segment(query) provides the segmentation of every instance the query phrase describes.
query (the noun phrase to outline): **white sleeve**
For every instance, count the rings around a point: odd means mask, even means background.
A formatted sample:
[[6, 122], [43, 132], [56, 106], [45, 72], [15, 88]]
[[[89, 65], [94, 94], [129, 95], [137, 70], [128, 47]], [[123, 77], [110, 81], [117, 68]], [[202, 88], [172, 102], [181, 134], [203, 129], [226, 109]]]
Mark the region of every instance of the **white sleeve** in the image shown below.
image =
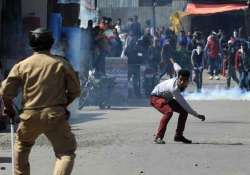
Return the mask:
[[177, 75], [178, 73], [181, 69], [182, 69], [180, 65], [178, 63], [174, 63], [173, 66], [176, 73]]
[[173, 94], [175, 98], [176, 101], [190, 114], [191, 114], [196, 117], [198, 114], [188, 103], [185, 99], [180, 93], [179, 91], [174, 91]]

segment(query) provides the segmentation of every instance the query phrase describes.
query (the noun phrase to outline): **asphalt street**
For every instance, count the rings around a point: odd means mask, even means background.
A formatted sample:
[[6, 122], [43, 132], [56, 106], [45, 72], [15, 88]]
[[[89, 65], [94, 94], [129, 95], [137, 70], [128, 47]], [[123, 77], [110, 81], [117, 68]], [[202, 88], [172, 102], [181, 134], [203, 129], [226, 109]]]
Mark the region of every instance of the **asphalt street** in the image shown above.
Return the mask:
[[[199, 112], [206, 115], [207, 119], [204, 123], [190, 115], [188, 119], [184, 135], [188, 138], [193, 140], [193, 144], [188, 144], [177, 143], [173, 141], [178, 117], [175, 113], [170, 122], [165, 137], [166, 145], [158, 145], [153, 143], [154, 133], [158, 126], [161, 114], [150, 106], [147, 99], [139, 99], [137, 100], [131, 100], [128, 106], [117, 106], [107, 110], [99, 110], [98, 107], [87, 107], [80, 111], [77, 110], [75, 105], [71, 106], [72, 117], [70, 121], [72, 125], [72, 129], [76, 136], [78, 143], [77, 155], [72, 175], [82, 175], [86, 174], [95, 175], [136, 175], [140, 174], [153, 175], [157, 174], [166, 175], [249, 175], [250, 171], [250, 114], [249, 101], [237, 100], [200, 100], [190, 101], [191, 105]], [[55, 157], [53, 151], [45, 137], [41, 135], [32, 150], [30, 158], [31, 170], [31, 175], [47, 175], [52, 174]], [[10, 133], [0, 133], [0, 175], [9, 175], [11, 166], [10, 139]]]

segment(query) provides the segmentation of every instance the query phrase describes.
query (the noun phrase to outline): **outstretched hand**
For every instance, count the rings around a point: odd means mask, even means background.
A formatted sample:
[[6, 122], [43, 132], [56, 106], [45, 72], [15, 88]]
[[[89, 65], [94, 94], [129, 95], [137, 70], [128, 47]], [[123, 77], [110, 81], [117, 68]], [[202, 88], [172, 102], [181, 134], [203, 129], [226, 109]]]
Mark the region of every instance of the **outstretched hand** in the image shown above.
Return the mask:
[[200, 121], [205, 121], [205, 116], [204, 115], [200, 115], [200, 114], [196, 117], [202, 120]]

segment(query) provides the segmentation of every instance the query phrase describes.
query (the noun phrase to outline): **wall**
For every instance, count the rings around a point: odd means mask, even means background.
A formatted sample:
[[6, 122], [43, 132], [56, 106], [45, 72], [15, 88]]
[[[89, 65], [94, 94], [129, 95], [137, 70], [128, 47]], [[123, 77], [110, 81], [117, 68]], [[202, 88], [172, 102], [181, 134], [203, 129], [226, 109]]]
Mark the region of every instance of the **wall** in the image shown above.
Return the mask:
[[34, 16], [40, 17], [41, 21], [41, 26], [43, 27], [47, 27], [47, 0], [22, 0], [22, 17], [30, 16], [29, 15], [30, 13], [34, 13], [36, 15]]
[[[100, 11], [100, 16], [105, 16], [112, 17], [115, 21], [117, 18], [121, 18], [123, 22], [127, 21], [128, 17], [133, 17], [131, 16], [137, 15], [142, 26], [144, 25], [147, 19], [151, 19], [152, 21], [153, 16], [152, 7], [139, 7], [138, 4], [138, 0], [128, 0], [127, 4], [122, 4], [118, 5], [121, 0], [99, 0], [98, 3], [98, 7]], [[173, 11], [179, 10], [181, 11], [184, 9], [187, 2], [186, 0], [173, 0], [172, 4], [170, 4], [166, 6], [162, 6], [156, 7], [156, 26], [165, 25], [169, 25], [169, 18]], [[129, 3], [130, 1], [130, 5], [129, 7]]]
[[172, 3], [172, 10], [174, 11], [178, 10], [183, 11], [187, 3], [187, 0], [173, 0]]
[[118, 8], [123, 7], [121, 8], [128, 7], [138, 7], [139, 5], [139, 0], [97, 0], [97, 4], [98, 8]]
[[[132, 7], [134, 8], [128, 7], [125, 7], [121, 8], [101, 8], [100, 10], [100, 14], [101, 16], [105, 16], [112, 17], [115, 22], [117, 18], [121, 18], [124, 24], [127, 21], [128, 17], [132, 17], [135, 15], [137, 15], [139, 17], [139, 21], [142, 25], [143, 26], [145, 25], [145, 21], [149, 19], [152, 21], [153, 16], [152, 7]], [[169, 17], [172, 11], [172, 9], [170, 6], [167, 6], [163, 7], [156, 7], [156, 26], [163, 25], [168, 25], [169, 23]]]

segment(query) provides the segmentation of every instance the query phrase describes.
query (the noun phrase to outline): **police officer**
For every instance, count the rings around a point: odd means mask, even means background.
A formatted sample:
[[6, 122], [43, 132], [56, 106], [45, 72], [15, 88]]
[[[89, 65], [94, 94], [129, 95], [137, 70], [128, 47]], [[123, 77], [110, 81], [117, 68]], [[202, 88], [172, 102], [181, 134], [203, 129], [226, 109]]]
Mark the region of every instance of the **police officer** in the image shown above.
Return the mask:
[[38, 136], [42, 134], [46, 135], [53, 147], [55, 153], [56, 159], [53, 175], [67, 175], [71, 174], [74, 162], [76, 146], [76, 139], [72, 132], [69, 124], [67, 120], [69, 116], [69, 112], [67, 111], [67, 107], [80, 93], [80, 85], [78, 76], [69, 63], [68, 63], [61, 57], [51, 55], [49, 51], [54, 41], [50, 32], [46, 29], [40, 28], [30, 32], [30, 45], [34, 51], [33, 55], [18, 63], [13, 67], [5, 81], [3, 82], [2, 93], [5, 107], [4, 111], [9, 117], [13, 117], [15, 114], [12, 105], [12, 99], [17, 96], [19, 87], [22, 89], [22, 97], [23, 111], [20, 115], [21, 120], [16, 131], [17, 135], [15, 143], [15, 175], [30, 175], [29, 157], [30, 151]]

